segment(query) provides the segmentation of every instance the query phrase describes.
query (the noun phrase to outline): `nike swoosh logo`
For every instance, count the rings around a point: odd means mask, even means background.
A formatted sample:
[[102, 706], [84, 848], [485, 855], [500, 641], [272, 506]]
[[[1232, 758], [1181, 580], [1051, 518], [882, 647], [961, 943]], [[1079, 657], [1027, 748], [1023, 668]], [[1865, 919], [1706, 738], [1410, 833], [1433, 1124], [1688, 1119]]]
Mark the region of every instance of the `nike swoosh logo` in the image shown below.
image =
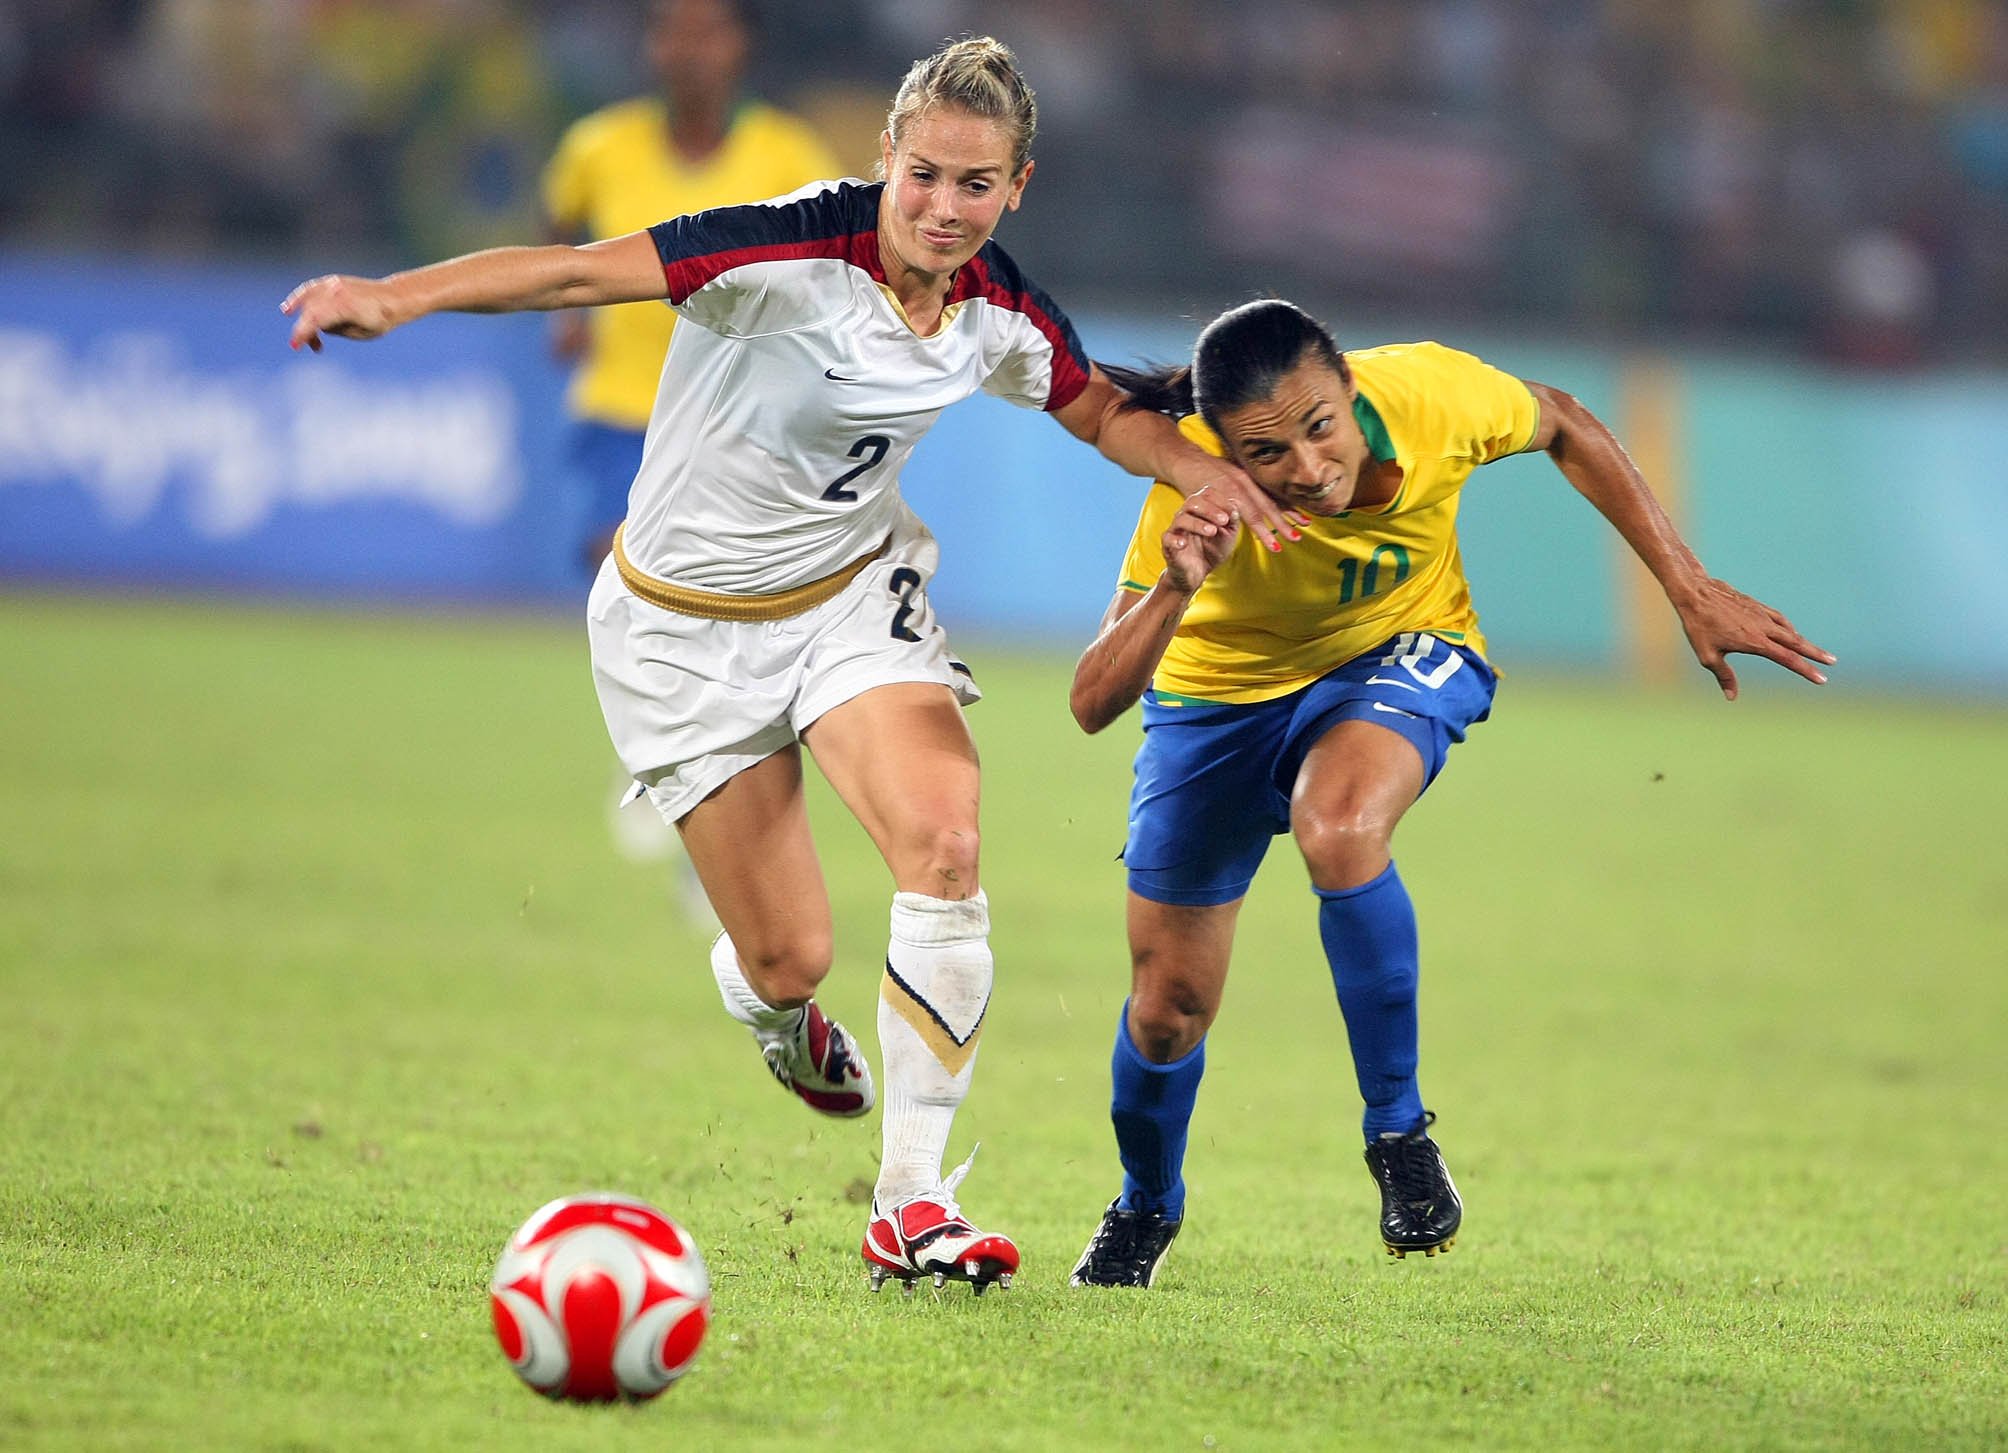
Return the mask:
[[1412, 719], [1419, 719], [1417, 714], [1400, 708], [1391, 706], [1379, 701], [1375, 701], [1371, 703], [1373, 709], [1390, 714], [1400, 715]]
[[1419, 687], [1396, 678], [1386, 678], [1375, 675], [1368, 678], [1366, 684], [1384, 684], [1393, 685], [1412, 692], [1419, 692]]
[[826, 379], [843, 382], [854, 382], [859, 380], [853, 377], [841, 375], [837, 373], [832, 369], [826, 369], [824, 375]]

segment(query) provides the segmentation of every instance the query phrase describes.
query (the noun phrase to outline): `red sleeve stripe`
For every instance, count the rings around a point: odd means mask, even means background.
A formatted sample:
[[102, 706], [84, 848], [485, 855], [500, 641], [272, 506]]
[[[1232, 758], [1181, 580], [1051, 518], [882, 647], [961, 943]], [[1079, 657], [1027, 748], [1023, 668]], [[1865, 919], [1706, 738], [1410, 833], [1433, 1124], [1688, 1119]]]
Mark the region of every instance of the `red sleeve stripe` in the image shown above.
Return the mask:
[[876, 234], [863, 234], [795, 243], [778, 243], [746, 246], [681, 258], [663, 265], [670, 303], [681, 304], [704, 286], [734, 268], [766, 262], [840, 258], [877, 276]]
[[1046, 338], [1052, 350], [1051, 379], [1045, 409], [1049, 412], [1061, 409], [1078, 397], [1090, 381], [1090, 361], [1071, 323], [1050, 296], [1024, 276], [994, 242], [987, 244], [959, 275], [949, 301], [975, 296], [1024, 315]]
[[729, 269], [759, 262], [828, 258], [841, 259], [877, 277], [881, 275], [876, 242], [877, 199], [883, 187], [845, 182], [781, 204], [753, 204], [720, 208], [670, 219], [649, 228], [664, 270], [669, 300], [678, 305]]

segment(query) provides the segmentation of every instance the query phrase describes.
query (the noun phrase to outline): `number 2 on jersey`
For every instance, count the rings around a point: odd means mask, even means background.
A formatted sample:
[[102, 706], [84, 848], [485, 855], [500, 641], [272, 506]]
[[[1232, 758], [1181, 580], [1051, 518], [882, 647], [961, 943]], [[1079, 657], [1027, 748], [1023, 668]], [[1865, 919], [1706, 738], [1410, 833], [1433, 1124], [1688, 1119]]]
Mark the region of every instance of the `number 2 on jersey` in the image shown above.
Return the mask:
[[917, 608], [913, 600], [913, 593], [923, 584], [921, 574], [909, 566], [901, 566], [893, 571], [887, 581], [888, 590], [900, 603], [892, 619], [890, 633], [894, 639], [915, 643], [922, 638], [906, 624]]
[[848, 451], [848, 457], [863, 460], [830, 483], [820, 497], [825, 500], [841, 502], [854, 502], [859, 498], [858, 494], [847, 486], [865, 472], [878, 464], [891, 446], [891, 440], [884, 436], [866, 435], [857, 440]]

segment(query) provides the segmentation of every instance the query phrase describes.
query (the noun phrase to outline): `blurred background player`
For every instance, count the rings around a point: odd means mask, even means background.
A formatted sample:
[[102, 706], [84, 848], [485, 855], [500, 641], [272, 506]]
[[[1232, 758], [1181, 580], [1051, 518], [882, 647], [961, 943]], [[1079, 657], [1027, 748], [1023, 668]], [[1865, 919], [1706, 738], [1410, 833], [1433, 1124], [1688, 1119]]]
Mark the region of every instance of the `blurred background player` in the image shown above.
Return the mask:
[[1476, 466], [1540, 449], [1617, 530], [1663, 588], [1697, 657], [1732, 701], [1738, 689], [1728, 654], [1757, 653], [1818, 684], [1832, 659], [1771, 608], [1705, 573], [1616, 439], [1575, 398], [1432, 342], [1339, 353], [1328, 331], [1291, 303], [1268, 299], [1226, 312], [1199, 336], [1192, 366], [1146, 373], [1109, 369], [1141, 406], [1179, 417], [1188, 438], [1237, 462], [1281, 505], [1309, 517], [1302, 542], [1277, 555], [1250, 546], [1229, 503], [1158, 487], [1148, 495], [1100, 635], [1077, 665], [1071, 707], [1086, 732], [1100, 731], [1142, 697], [1144, 742], [1137, 756], [1125, 853], [1133, 988], [1116, 1032], [1111, 1110], [1125, 1181], [1072, 1274], [1075, 1285], [1150, 1285], [1183, 1220], [1186, 1131], [1204, 1067], [1204, 1038], [1220, 1007], [1238, 910], [1274, 834], [1293, 833], [1319, 900], [1319, 927], [1364, 1101], [1365, 1160], [1381, 1193], [1380, 1233], [1390, 1255], [1448, 1248], [1461, 1222], [1461, 1201], [1434, 1141], [1418, 1085], [1418, 945], [1414, 909], [1390, 856], [1392, 833], [1470, 726], [1488, 716], [1495, 688], [1454, 531], [1461, 489]]
[[[612, 104], [577, 121], [565, 133], [543, 176], [543, 195], [553, 241], [578, 243], [624, 236], [676, 215], [779, 196], [840, 171], [820, 136], [806, 122], [745, 94], [743, 87], [759, 31], [759, 15], [750, 0], [651, 0], [643, 45], [661, 92]], [[557, 357], [577, 365], [568, 394], [568, 454], [577, 494], [584, 579], [597, 572], [626, 509], [675, 316], [669, 308], [643, 304], [554, 313], [551, 332]], [[677, 855], [678, 837], [660, 815], [644, 808], [622, 810], [635, 799], [631, 777], [617, 769], [609, 819], [617, 846], [633, 861], [650, 861]], [[687, 864], [679, 877], [685, 908], [701, 922], [711, 913]]]
[[503, 312], [668, 299], [684, 319], [667, 356], [629, 509], [587, 604], [594, 677], [615, 751], [681, 837], [723, 925], [710, 961], [728, 1012], [751, 1030], [770, 1072], [814, 1110], [853, 1117], [873, 1107], [874, 1084], [856, 1043], [813, 1002], [834, 956], [831, 906], [809, 825], [801, 746], [874, 841], [896, 884], [877, 1017], [887, 1085], [880, 1168], [862, 1251], [875, 1290], [887, 1277], [1001, 1283], [1019, 1266], [1014, 1243], [965, 1219], [955, 1197], [968, 1165], [942, 1175], [948, 1132], [969, 1087], [994, 977], [987, 898], [979, 881], [979, 759], [961, 708], [979, 697], [927, 600], [939, 546], [900, 495], [899, 471], [944, 408], [981, 390], [1044, 413], [1128, 472], [1227, 500], [1271, 551], [1295, 530], [1237, 466], [1193, 444], [1161, 413], [1136, 409], [1087, 357], [1067, 317], [990, 239], [1030, 182], [1037, 107], [1010, 51], [987, 37], [954, 43], [912, 66], [896, 94], [881, 141], [882, 183], [831, 182], [785, 198], [688, 215], [587, 247], [501, 247], [377, 280], [325, 275], [287, 297], [294, 347], [320, 347], [322, 333], [366, 339], [434, 311]]
[[[743, 93], [759, 20], [750, 0], [653, 0], [649, 7], [644, 49], [663, 91], [604, 107], [568, 128], [543, 176], [543, 195], [554, 241], [579, 243], [628, 235], [669, 217], [778, 196], [839, 173], [828, 147], [807, 122]], [[676, 314], [660, 306], [630, 305], [557, 313], [551, 324], [556, 355], [577, 365], [567, 400], [572, 427], [572, 455], [586, 501], [580, 559], [588, 575], [597, 572], [625, 511]]]

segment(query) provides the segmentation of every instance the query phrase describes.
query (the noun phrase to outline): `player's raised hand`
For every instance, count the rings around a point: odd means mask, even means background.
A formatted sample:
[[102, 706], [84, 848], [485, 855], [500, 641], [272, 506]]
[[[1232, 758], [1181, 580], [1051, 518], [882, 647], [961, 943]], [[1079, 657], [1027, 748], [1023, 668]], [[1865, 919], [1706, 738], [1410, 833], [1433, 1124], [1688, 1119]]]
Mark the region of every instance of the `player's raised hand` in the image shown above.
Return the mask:
[[303, 346], [320, 352], [323, 333], [358, 340], [374, 339], [393, 328], [398, 321], [391, 309], [389, 287], [382, 281], [342, 275], [325, 275], [308, 281], [295, 288], [281, 305], [281, 312], [294, 318], [289, 345], [296, 350]]
[[1239, 468], [1225, 460], [1218, 460], [1219, 472], [1207, 483], [1186, 498], [1187, 507], [1205, 495], [1210, 505], [1202, 517], [1224, 525], [1229, 511], [1248, 528], [1262, 546], [1271, 551], [1280, 551], [1285, 541], [1299, 540], [1302, 527], [1308, 524], [1308, 518], [1298, 511], [1286, 509]]
[[1162, 544], [1166, 562], [1165, 579], [1168, 585], [1184, 594], [1192, 594], [1233, 549], [1241, 523], [1239, 506], [1222, 503], [1209, 485], [1186, 499], [1164, 534]]
[[1739, 683], [1726, 657], [1738, 653], [1762, 656], [1816, 684], [1825, 684], [1827, 677], [1818, 667], [1835, 663], [1837, 657], [1807, 640], [1781, 613], [1718, 579], [1709, 578], [1692, 599], [1675, 604], [1681, 623], [1699, 662], [1715, 676], [1726, 699], [1735, 700]]

